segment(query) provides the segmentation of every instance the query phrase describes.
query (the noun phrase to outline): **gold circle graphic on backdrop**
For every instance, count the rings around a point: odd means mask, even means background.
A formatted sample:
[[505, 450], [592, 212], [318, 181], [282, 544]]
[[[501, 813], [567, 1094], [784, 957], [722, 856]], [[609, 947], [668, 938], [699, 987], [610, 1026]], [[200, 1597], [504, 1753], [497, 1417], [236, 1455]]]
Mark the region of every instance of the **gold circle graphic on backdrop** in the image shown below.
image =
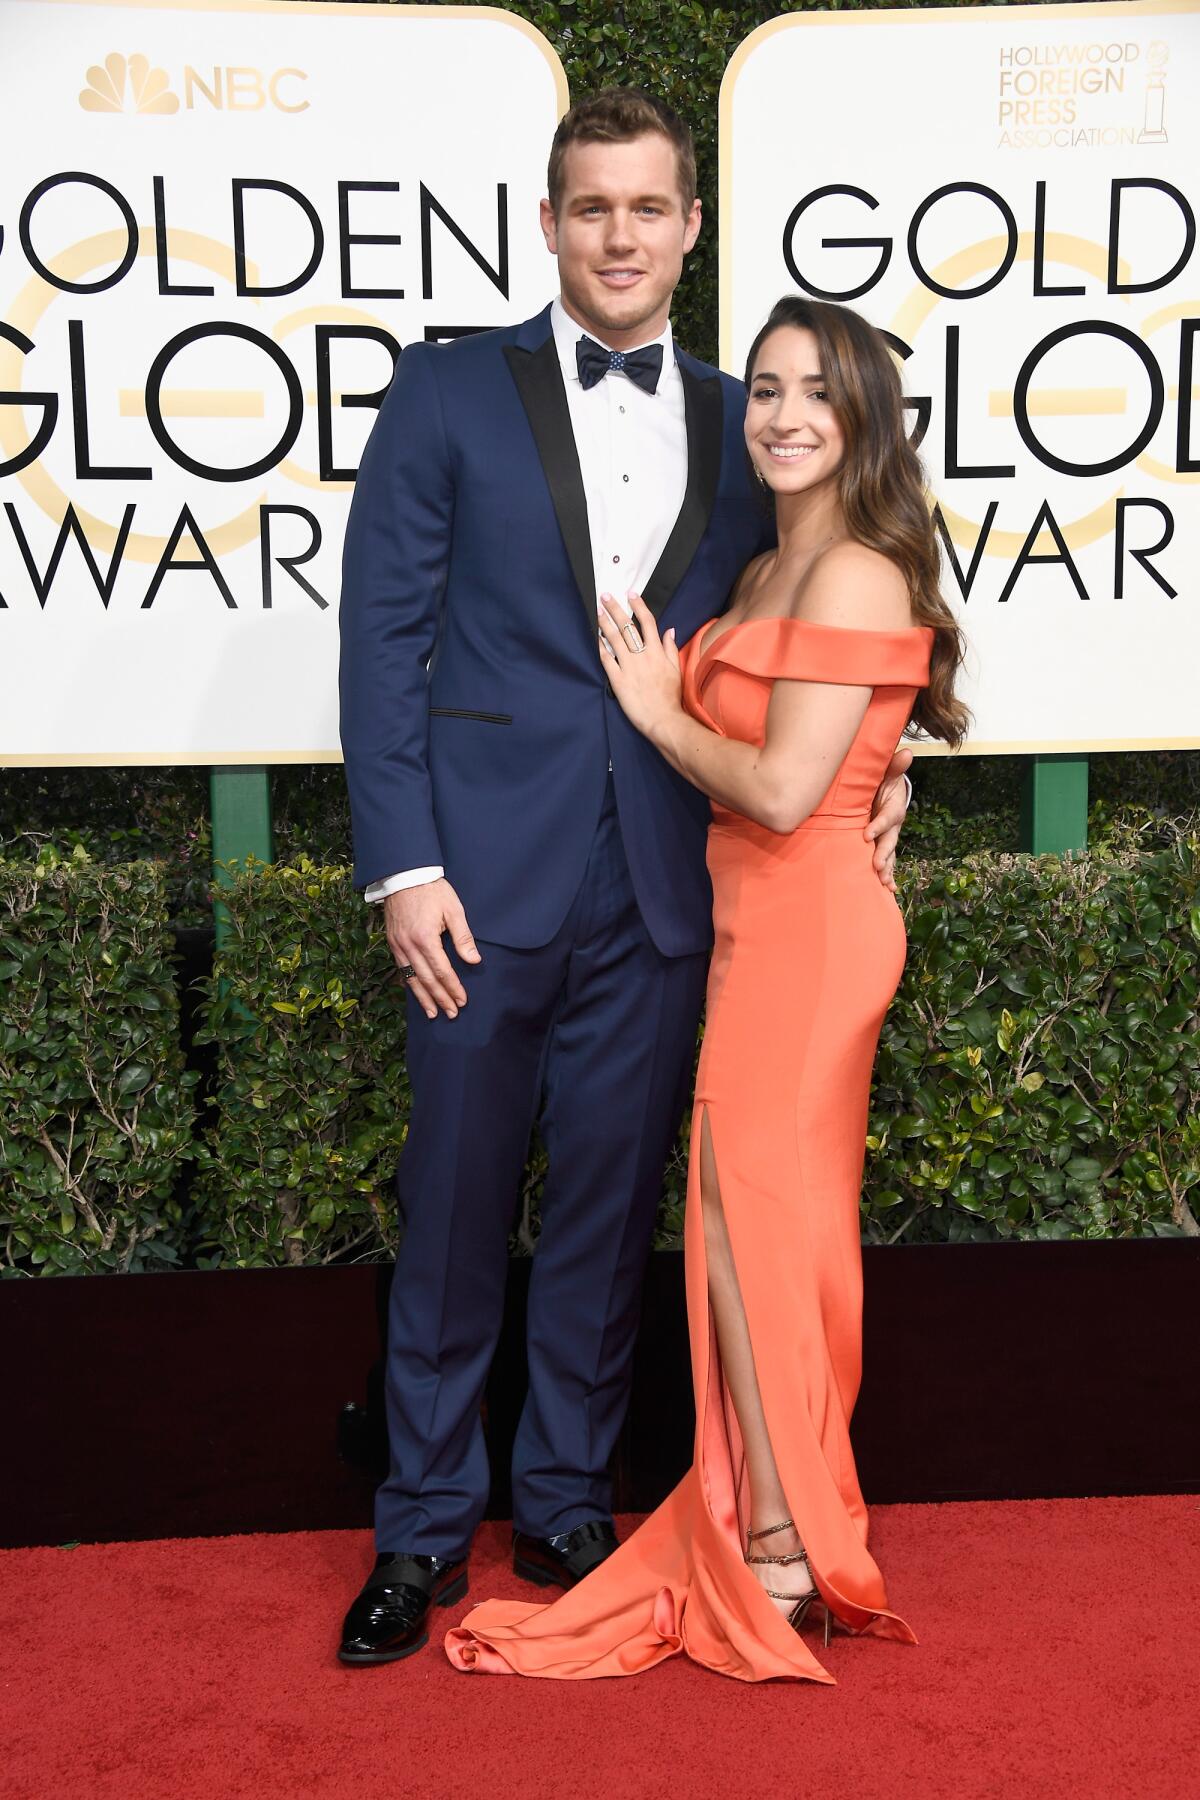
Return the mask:
[[[55, 526], [60, 526], [72, 504], [91, 548], [114, 552], [118, 543], [118, 528], [74, 503], [39, 460], [16, 473], [16, 478]], [[119, 256], [126, 239], [121, 231], [110, 231], [86, 239], [55, 256], [46, 266], [65, 280], [77, 280]], [[177, 260], [190, 262], [234, 284], [234, 251], [216, 240], [184, 229], [167, 232], [167, 249]], [[259, 507], [266, 499], [265, 490], [250, 506], [223, 523], [205, 531], [204, 537], [214, 554], [228, 553], [256, 540], [259, 534]], [[62, 292], [37, 275], [19, 293], [8, 314], [8, 322], [32, 339], [35, 327]], [[0, 409], [0, 445], [12, 458], [21, 453], [30, 441], [18, 408]], [[131, 531], [123, 554], [135, 562], [158, 564], [170, 539]], [[20, 393], [24, 359], [16, 346], [0, 339], [0, 386]], [[150, 227], [140, 226], [137, 257], [156, 255], [155, 234]], [[247, 273], [257, 281], [258, 270], [247, 262]]]

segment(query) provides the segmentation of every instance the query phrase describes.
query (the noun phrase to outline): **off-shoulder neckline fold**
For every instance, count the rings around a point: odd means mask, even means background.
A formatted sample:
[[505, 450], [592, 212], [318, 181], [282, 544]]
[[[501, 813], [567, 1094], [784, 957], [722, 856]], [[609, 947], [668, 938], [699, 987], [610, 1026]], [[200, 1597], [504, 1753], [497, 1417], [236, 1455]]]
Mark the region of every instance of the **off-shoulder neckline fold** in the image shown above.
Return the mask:
[[891, 629], [841, 626], [784, 615], [767, 615], [740, 621], [722, 631], [709, 643], [704, 642], [713, 624], [718, 624], [721, 616], [717, 615], [701, 628], [696, 637], [699, 646], [697, 666], [709, 656], [727, 639], [739, 632], [755, 626], [769, 625], [797, 627], [813, 631], [884, 640], [899, 640], [922, 636], [930, 638], [934, 635], [932, 627], [923, 625]]

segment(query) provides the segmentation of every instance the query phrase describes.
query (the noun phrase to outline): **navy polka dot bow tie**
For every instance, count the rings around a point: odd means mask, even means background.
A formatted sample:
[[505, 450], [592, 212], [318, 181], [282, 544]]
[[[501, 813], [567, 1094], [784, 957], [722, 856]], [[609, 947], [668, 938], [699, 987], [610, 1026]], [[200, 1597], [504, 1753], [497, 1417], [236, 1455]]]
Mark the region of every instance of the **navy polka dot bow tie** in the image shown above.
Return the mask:
[[577, 341], [576, 352], [579, 381], [586, 392], [612, 372], [622, 373], [649, 394], [655, 394], [662, 369], [664, 348], [660, 342], [628, 353], [609, 349], [584, 335]]

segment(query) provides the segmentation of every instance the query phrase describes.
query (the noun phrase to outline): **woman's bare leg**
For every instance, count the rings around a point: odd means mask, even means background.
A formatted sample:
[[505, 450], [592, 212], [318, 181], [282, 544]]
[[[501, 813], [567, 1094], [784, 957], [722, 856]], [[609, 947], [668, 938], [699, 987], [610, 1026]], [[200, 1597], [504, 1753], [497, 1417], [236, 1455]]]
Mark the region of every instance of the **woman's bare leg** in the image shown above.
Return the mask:
[[[751, 1497], [750, 1530], [758, 1532], [791, 1517], [771, 1445], [755, 1367], [748, 1325], [736, 1273], [721, 1196], [707, 1112], [701, 1112], [700, 1181], [709, 1294], [723, 1374], [736, 1413], [746, 1455]], [[764, 1587], [793, 1596], [786, 1601], [773, 1602], [786, 1616], [813, 1585], [803, 1562], [788, 1565], [754, 1565], [753, 1572]], [[753, 1545], [753, 1552], [784, 1557], [804, 1547], [794, 1526]]]

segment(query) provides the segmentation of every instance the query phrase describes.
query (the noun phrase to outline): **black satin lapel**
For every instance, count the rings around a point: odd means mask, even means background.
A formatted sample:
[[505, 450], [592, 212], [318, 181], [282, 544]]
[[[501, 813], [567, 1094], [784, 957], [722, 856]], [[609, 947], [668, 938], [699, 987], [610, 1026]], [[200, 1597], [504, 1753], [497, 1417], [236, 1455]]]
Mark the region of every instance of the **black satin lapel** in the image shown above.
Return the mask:
[[679, 368], [684, 388], [688, 470], [684, 499], [672, 531], [642, 596], [656, 617], [660, 616], [677, 589], [708, 526], [718, 485], [723, 433], [723, 393], [719, 377], [702, 378], [693, 374], [680, 362]]
[[552, 335], [536, 351], [528, 352], [511, 345], [504, 353], [526, 410], [591, 636], [596, 633], [596, 593], [586, 498], [556, 344]]

